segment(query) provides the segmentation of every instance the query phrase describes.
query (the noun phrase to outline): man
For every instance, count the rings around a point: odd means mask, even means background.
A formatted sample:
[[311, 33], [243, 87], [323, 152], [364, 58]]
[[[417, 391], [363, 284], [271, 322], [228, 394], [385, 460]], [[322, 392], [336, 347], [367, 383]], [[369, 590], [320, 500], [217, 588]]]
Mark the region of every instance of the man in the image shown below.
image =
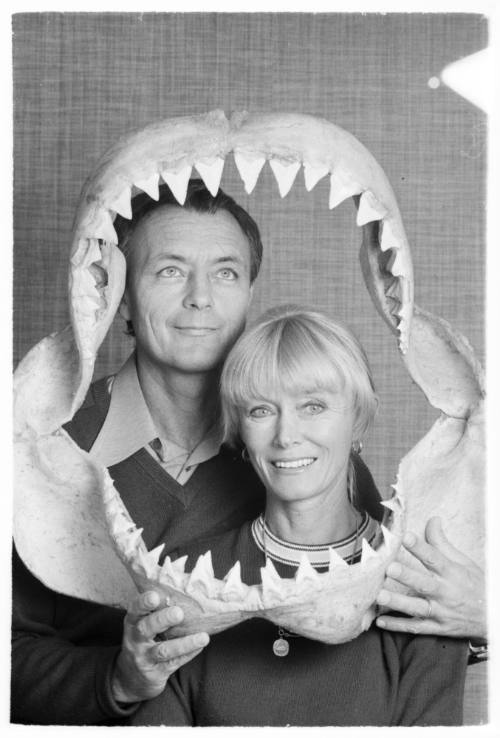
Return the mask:
[[[109, 470], [124, 502], [143, 534], [148, 550], [165, 541], [164, 554], [180, 549], [195, 537], [214, 535], [236, 527], [261, 512], [264, 492], [252, 470], [238, 454], [221, 445], [221, 434], [218, 425], [218, 378], [223, 359], [243, 329], [263, 251], [257, 226], [244, 210], [220, 191], [214, 199], [200, 182], [191, 181], [184, 207], [180, 207], [165, 186], [158, 203], [141, 196], [134, 200], [134, 219], [116, 223], [120, 244], [127, 257], [127, 285], [120, 310], [136, 340], [136, 351], [116, 376], [96, 382], [78, 413], [67, 429], [76, 442]], [[151, 592], [138, 596], [126, 613], [53, 593], [31, 575], [16, 555], [14, 559], [14, 630], [12, 668], [12, 721], [25, 723], [116, 724], [127, 718], [141, 701], [161, 693], [170, 674], [200, 651], [209, 640], [205, 633], [165, 641], [162, 634], [182, 619], [182, 612]], [[357, 461], [358, 494], [376, 518], [377, 494], [367, 468]]]

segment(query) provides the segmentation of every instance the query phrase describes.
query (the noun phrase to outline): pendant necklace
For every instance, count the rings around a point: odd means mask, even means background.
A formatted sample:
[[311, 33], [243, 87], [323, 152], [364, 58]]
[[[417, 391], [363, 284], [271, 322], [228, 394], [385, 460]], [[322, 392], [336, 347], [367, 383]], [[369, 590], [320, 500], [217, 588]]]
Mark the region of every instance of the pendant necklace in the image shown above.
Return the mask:
[[[274, 640], [272, 647], [273, 653], [278, 657], [286, 657], [290, 650], [290, 645], [287, 638], [294, 637], [301, 637], [297, 634], [289, 632], [282, 627], [278, 625], [278, 638]], [[266, 540], [267, 536], [267, 528], [265, 516], [263, 516], [264, 529], [263, 532], [264, 553], [266, 564], [268, 557]], [[357, 549], [359, 530], [359, 521], [357, 521], [356, 528], [356, 533], [353, 552], [353, 558]]]

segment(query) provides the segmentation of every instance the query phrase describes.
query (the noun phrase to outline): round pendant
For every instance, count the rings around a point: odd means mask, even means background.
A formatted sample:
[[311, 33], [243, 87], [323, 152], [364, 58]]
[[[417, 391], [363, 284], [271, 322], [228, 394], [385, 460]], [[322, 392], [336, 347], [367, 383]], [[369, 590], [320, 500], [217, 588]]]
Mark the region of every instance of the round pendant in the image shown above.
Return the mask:
[[289, 651], [289, 645], [288, 641], [282, 638], [279, 638], [274, 641], [273, 646], [273, 651], [276, 656], [280, 657], [284, 657], [288, 655]]

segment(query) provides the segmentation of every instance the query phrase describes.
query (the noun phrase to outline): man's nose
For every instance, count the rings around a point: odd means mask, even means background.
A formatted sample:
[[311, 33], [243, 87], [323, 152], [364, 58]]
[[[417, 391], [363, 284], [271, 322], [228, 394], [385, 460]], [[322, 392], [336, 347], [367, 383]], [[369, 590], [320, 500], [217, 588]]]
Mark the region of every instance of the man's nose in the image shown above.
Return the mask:
[[292, 413], [288, 411], [282, 411], [277, 417], [274, 442], [277, 447], [282, 448], [287, 448], [296, 444], [299, 443], [299, 436], [300, 430], [298, 424], [298, 418]]
[[188, 308], [202, 310], [212, 306], [213, 302], [212, 290], [212, 286], [208, 275], [202, 274], [194, 274], [188, 279], [186, 293], [183, 302], [184, 307]]

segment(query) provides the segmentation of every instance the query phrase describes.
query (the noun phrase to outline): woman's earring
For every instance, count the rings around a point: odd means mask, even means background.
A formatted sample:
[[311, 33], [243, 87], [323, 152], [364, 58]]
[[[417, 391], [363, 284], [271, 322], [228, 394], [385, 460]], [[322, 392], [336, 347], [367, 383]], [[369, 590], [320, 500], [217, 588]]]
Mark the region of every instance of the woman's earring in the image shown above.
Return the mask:
[[247, 450], [244, 446], [241, 452], [241, 457], [244, 462], [248, 463], [250, 462], [250, 458]]
[[351, 447], [352, 452], [353, 452], [359, 455], [362, 451], [363, 447], [363, 445], [361, 441], [353, 441]]

